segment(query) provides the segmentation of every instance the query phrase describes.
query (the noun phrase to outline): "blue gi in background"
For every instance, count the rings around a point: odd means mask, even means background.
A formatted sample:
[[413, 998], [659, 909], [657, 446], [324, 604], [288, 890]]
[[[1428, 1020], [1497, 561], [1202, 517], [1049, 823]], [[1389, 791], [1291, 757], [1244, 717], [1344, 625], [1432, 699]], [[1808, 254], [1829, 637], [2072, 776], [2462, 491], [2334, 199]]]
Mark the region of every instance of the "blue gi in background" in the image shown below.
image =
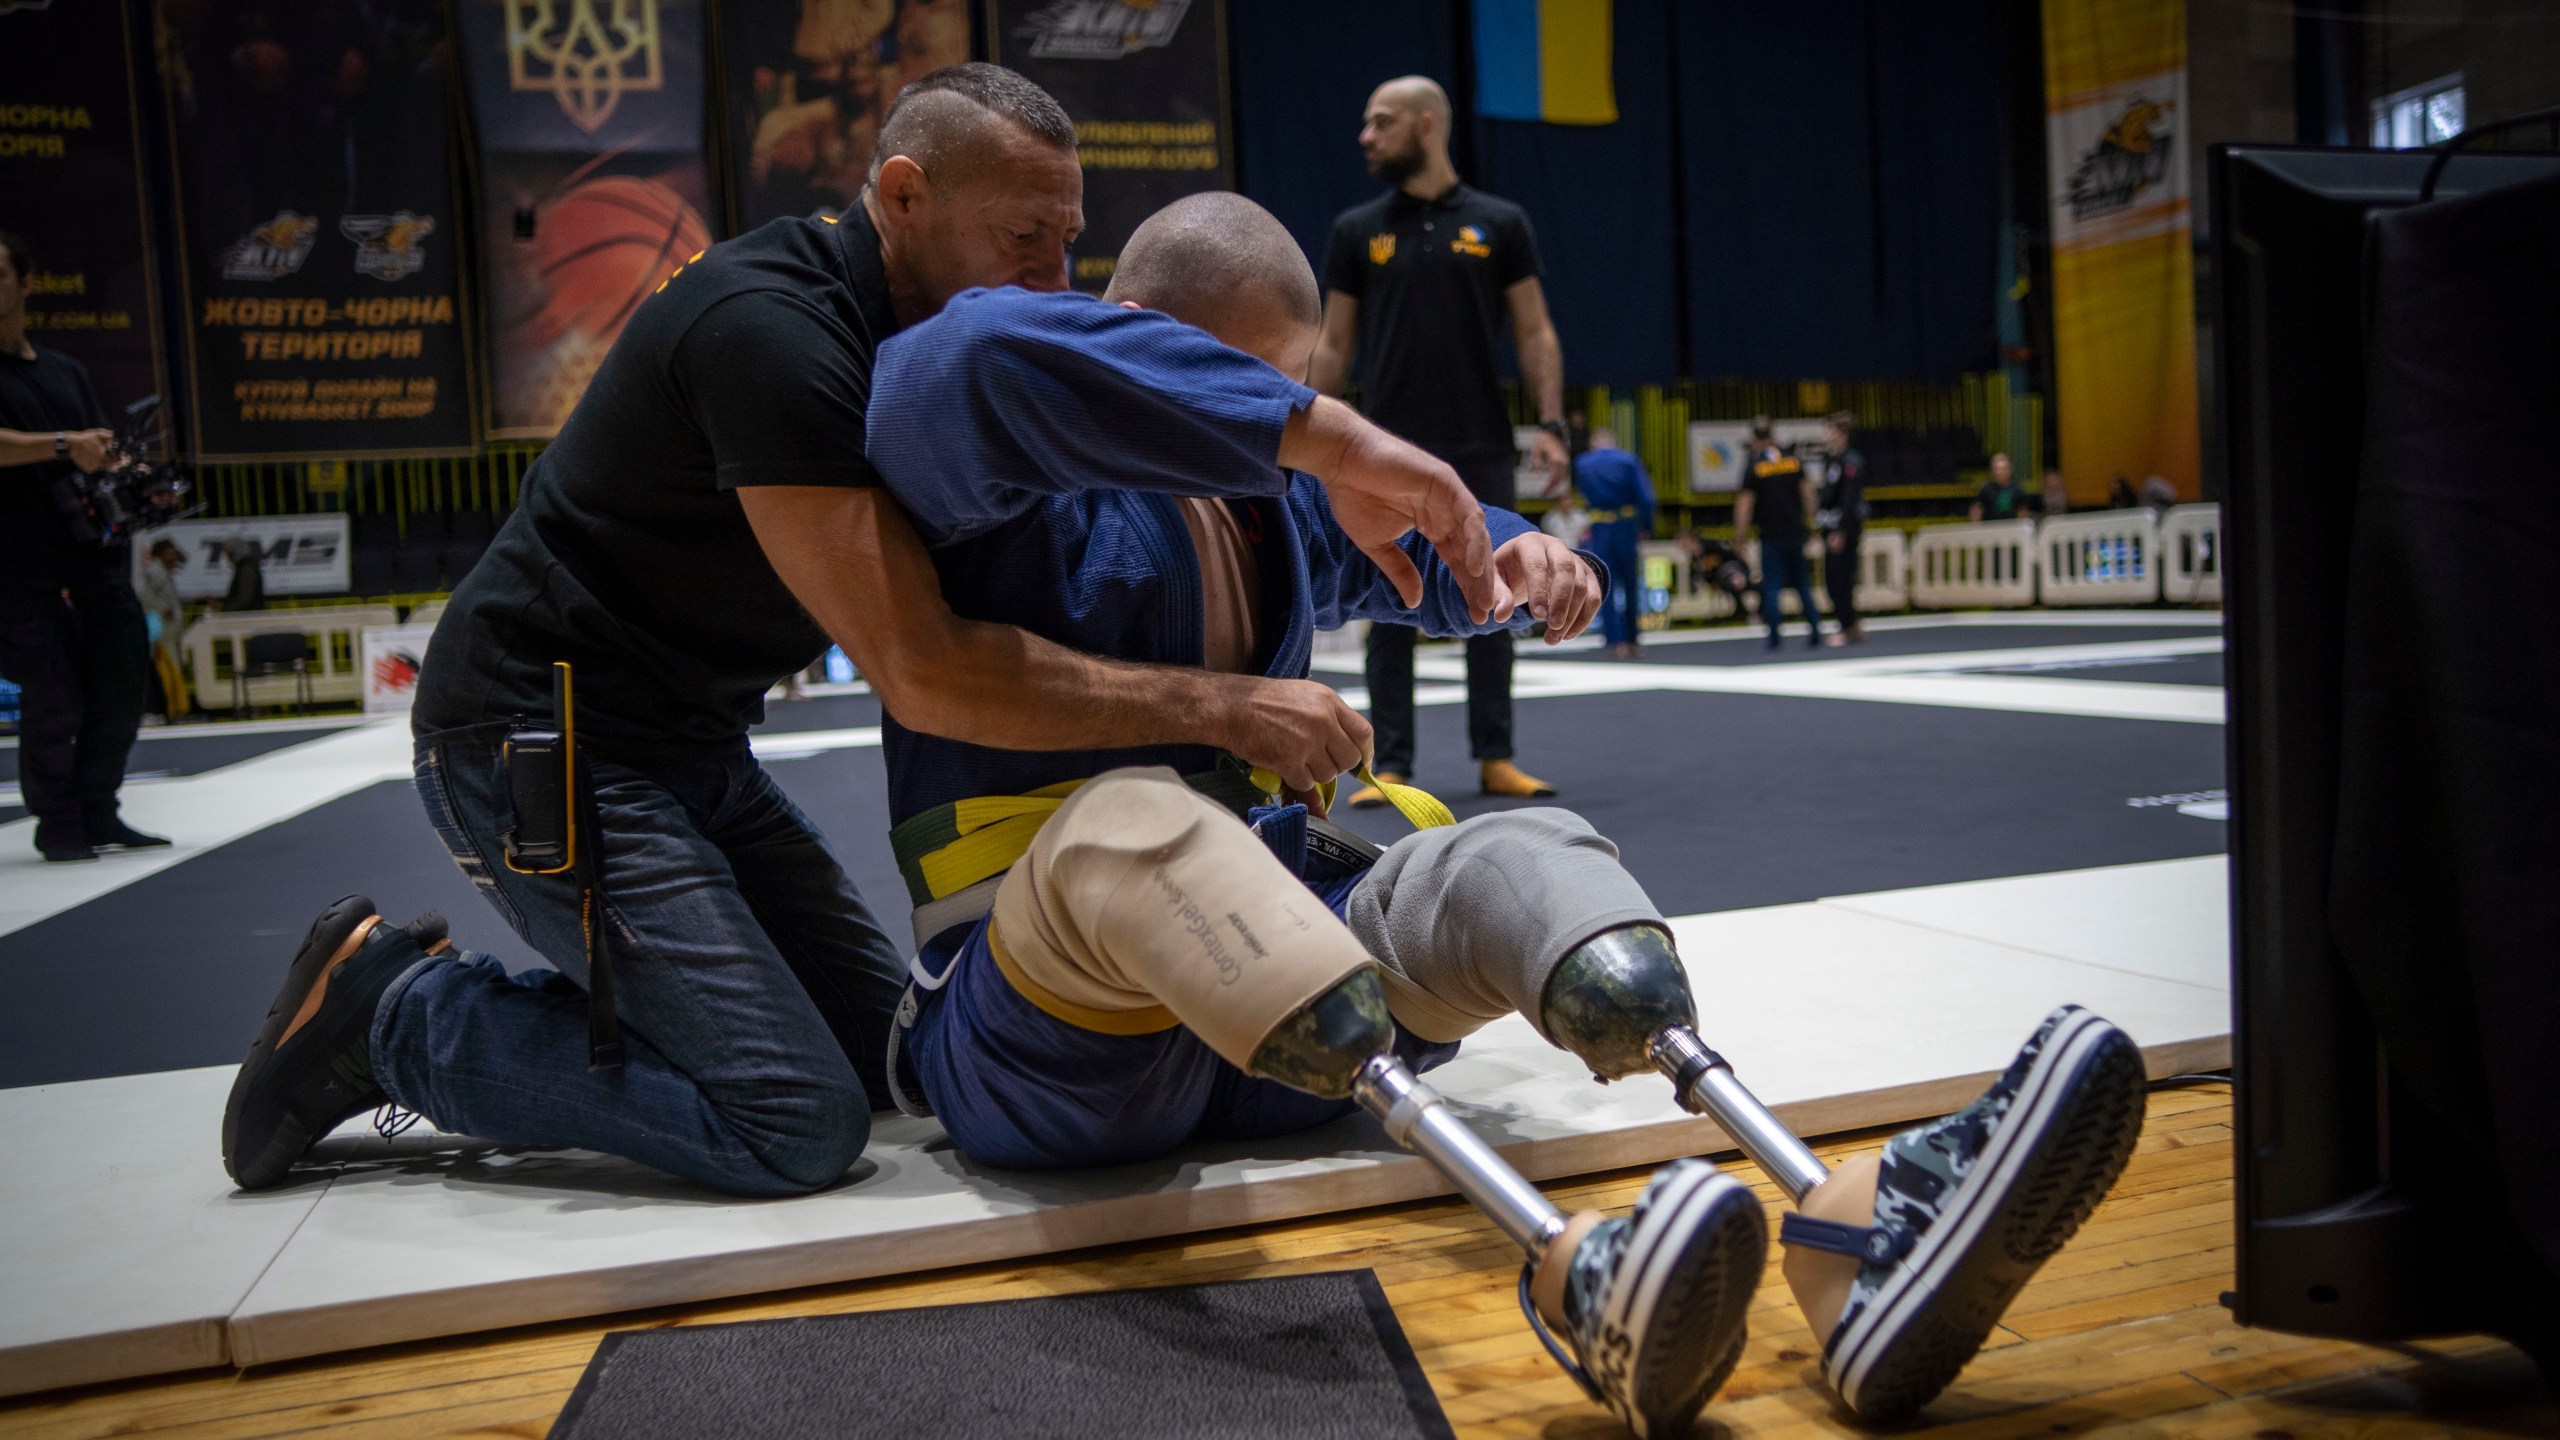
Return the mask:
[[[932, 551], [946, 601], [958, 616], [1013, 625], [1081, 651], [1136, 661], [1201, 665], [1205, 622], [1198, 561], [1175, 495], [1224, 498], [1255, 553], [1262, 586], [1253, 665], [1267, 677], [1305, 678], [1315, 631], [1363, 618], [1417, 626], [1438, 636], [1503, 629], [1471, 623], [1456, 578], [1416, 534], [1402, 542], [1426, 583], [1422, 606], [1408, 612], [1382, 574], [1341, 532], [1319, 483], [1275, 464], [1282, 429], [1314, 392], [1252, 357], [1159, 313], [1128, 310], [1087, 296], [1006, 290], [971, 290], [882, 346], [869, 410], [867, 454]], [[1302, 1130], [1354, 1109], [1241, 1073], [1184, 1028], [1122, 1036], [1084, 1030], [1037, 1008], [1014, 989], [988, 953], [983, 919], [920, 938], [918, 1013], [901, 1046], [945, 1130], [975, 1160], [1010, 1168], [1076, 1167], [1147, 1160], [1193, 1140], [1258, 1138]], [[882, 717], [893, 822], [969, 797], [1012, 795], [1130, 765], [1167, 765], [1188, 776], [1216, 767], [1219, 752], [1191, 745], [1097, 752], [1010, 752], [925, 735]], [[1338, 915], [1364, 871], [1309, 852], [1303, 806], [1265, 806], [1246, 818]], [[1494, 547], [1535, 529], [1515, 513], [1488, 508], [1484, 517]], [[1397, 1047], [1418, 1070], [1456, 1053], [1400, 1034]]]
[[1604, 639], [1612, 646], [1634, 646], [1638, 638], [1644, 585], [1638, 542], [1652, 531], [1654, 519], [1654, 487], [1647, 468], [1629, 452], [1596, 443], [1573, 462], [1574, 482], [1592, 519], [1590, 547], [1605, 565], [1609, 574], [1599, 617]]

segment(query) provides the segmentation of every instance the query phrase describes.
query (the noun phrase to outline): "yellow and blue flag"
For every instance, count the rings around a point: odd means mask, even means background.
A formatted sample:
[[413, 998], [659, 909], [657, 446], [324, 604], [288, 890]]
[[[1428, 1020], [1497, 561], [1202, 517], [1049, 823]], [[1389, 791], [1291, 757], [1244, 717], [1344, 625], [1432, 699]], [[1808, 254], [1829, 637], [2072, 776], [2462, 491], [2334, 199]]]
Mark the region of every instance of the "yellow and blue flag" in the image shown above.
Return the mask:
[[1618, 120], [1612, 77], [1612, 0], [1473, 0], [1477, 112], [1491, 118], [1588, 125], [1612, 124]]

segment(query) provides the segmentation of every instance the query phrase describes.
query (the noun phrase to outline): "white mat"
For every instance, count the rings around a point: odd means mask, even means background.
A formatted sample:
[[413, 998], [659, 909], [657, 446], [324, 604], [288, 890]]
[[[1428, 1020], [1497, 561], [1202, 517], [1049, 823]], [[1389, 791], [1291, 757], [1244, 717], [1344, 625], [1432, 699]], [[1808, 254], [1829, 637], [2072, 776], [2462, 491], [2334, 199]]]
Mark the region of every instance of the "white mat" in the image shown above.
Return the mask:
[[[857, 1170], [825, 1195], [755, 1204], [720, 1200], [625, 1162], [579, 1152], [507, 1152], [414, 1133], [397, 1142], [335, 1140], [350, 1158], [335, 1175], [277, 1195], [235, 1196], [221, 1179], [215, 1137], [227, 1068], [0, 1092], [0, 1287], [0, 1395], [219, 1363], [252, 1364], [404, 1340], [1019, 1256], [1407, 1200], [1446, 1192], [1436, 1175], [1356, 1118], [1283, 1143], [1204, 1148], [1160, 1164], [1035, 1177], [980, 1169], [956, 1155], [931, 1124], [887, 1116]], [[2143, 1044], [2156, 1074], [2227, 1061], [2225, 862], [2211, 858], [1948, 886], [1679, 919], [1707, 1038], [1790, 1124], [1810, 1135], [1945, 1113], [1977, 1093], [2051, 1004], [2074, 999], [2116, 1019]], [[1650, 1076], [1601, 1088], [1517, 1020], [1492, 1027], [1432, 1079], [1527, 1174], [1543, 1179], [1730, 1148], [1714, 1126], [1681, 1112]]]

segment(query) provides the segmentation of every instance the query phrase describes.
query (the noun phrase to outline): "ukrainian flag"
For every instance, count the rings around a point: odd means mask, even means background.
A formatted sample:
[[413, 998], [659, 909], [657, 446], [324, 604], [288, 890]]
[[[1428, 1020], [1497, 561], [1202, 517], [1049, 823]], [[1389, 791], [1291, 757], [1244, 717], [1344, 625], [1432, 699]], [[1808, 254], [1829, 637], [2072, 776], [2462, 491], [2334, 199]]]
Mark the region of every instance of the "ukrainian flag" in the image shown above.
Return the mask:
[[1588, 125], [1613, 124], [1618, 120], [1612, 80], [1612, 0], [1473, 0], [1477, 112], [1491, 118]]

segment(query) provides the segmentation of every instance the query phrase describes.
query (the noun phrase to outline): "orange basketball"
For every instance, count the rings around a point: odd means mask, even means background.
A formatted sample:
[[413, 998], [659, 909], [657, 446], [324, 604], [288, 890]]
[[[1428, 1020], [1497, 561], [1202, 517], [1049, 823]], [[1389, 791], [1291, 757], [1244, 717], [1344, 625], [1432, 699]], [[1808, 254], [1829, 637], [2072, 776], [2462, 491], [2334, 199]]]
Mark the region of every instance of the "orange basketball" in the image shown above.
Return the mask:
[[673, 188], [657, 180], [610, 175], [586, 181], [567, 190], [539, 214], [533, 240], [533, 267], [546, 300], [527, 328], [532, 343], [545, 346], [573, 329], [610, 342], [636, 308], [667, 276], [710, 243], [707, 227], [698, 212]]

